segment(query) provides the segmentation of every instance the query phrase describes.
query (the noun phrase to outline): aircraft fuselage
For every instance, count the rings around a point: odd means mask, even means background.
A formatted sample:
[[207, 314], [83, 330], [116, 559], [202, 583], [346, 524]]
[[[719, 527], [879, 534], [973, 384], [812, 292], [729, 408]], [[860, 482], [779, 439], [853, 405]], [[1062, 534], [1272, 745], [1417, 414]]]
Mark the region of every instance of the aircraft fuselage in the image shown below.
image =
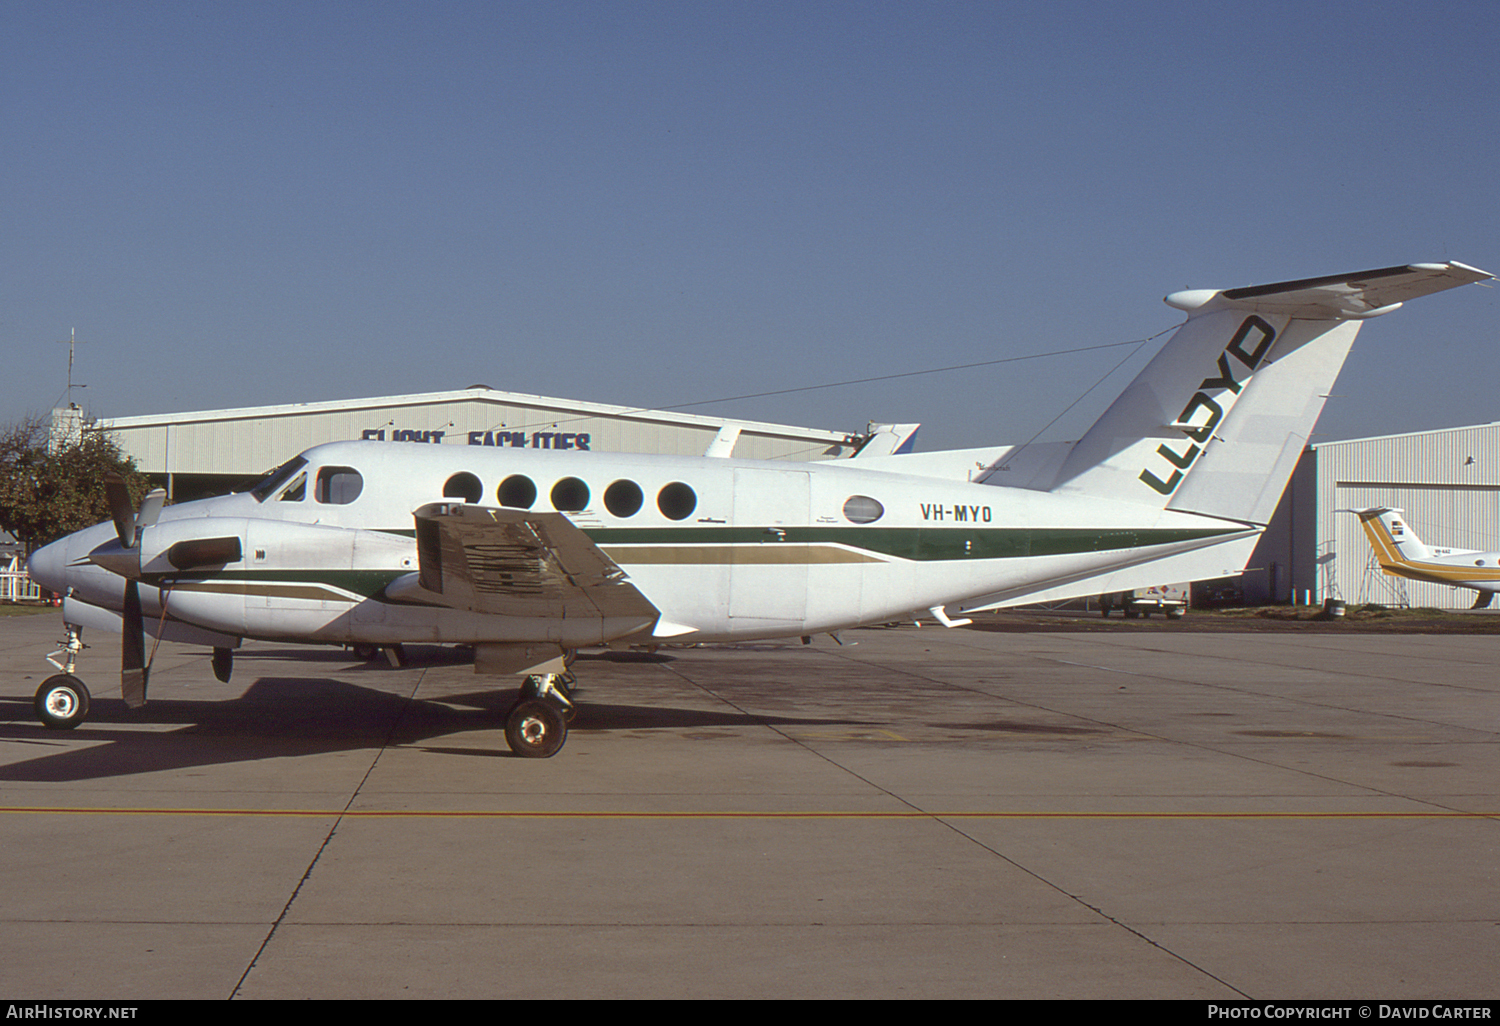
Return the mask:
[[[652, 636], [652, 625], [600, 617], [502, 616], [391, 599], [384, 589], [419, 568], [412, 513], [427, 503], [448, 501], [564, 512], [661, 612], [656, 633], [698, 642], [809, 634], [901, 618], [926, 609], [990, 598], [996, 605], [1023, 602], [1038, 591], [1098, 592], [1100, 575], [1129, 576], [1131, 568], [1177, 554], [1212, 568], [1206, 576], [1240, 566], [1258, 527], [1132, 504], [863, 469], [848, 460], [805, 463], [374, 442], [319, 445], [248, 492], [167, 507], [143, 537], [139, 556], [143, 606], [148, 617], [166, 616], [222, 635], [344, 643], [547, 641], [567, 648]], [[115, 527], [104, 523], [36, 553], [32, 572], [42, 584], [100, 608], [120, 608], [120, 577], [101, 565], [84, 565], [114, 544]], [[179, 569], [184, 546], [239, 539], [224, 563]], [[1142, 572], [1159, 584], [1160, 566]]]

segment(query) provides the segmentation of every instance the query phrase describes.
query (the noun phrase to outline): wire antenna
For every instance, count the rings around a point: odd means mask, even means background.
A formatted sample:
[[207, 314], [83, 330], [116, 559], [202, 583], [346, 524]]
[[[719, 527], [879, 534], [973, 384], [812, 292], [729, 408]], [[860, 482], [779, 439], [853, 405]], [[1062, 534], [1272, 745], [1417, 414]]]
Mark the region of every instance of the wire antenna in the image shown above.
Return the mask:
[[[74, 386], [73, 380], [74, 352], [75, 346], [80, 343], [76, 338], [76, 328], [71, 328], [69, 340], [58, 340], [58, 344], [67, 344], [69, 348], [67, 376], [67, 383], [66, 402], [68, 409], [73, 407], [71, 393]], [[81, 384], [75, 387], [83, 388], [88, 386]]]

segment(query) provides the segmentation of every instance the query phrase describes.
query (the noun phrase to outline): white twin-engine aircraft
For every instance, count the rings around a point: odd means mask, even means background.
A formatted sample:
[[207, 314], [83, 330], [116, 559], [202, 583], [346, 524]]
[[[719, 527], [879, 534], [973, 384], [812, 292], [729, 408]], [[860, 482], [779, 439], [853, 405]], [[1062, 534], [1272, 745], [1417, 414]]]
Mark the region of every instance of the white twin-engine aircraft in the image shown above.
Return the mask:
[[1383, 572], [1388, 575], [1472, 589], [1479, 592], [1473, 608], [1485, 608], [1489, 606], [1496, 591], [1500, 591], [1500, 553], [1456, 548], [1429, 546], [1403, 521], [1404, 510], [1396, 508], [1379, 507], [1356, 512]]
[[122, 695], [131, 708], [146, 700], [145, 635], [212, 646], [215, 674], [227, 681], [233, 650], [244, 638], [385, 647], [394, 660], [405, 642], [473, 645], [477, 673], [520, 674], [525, 679], [506, 722], [508, 744], [520, 756], [551, 756], [562, 746], [573, 712], [565, 663], [580, 647], [733, 641], [805, 635], [906, 618], [922, 610], [951, 627], [950, 608], [966, 612], [1234, 574], [1243, 568], [1276, 506], [1362, 320], [1389, 312], [1406, 300], [1493, 277], [1461, 263], [1413, 265], [1225, 291], [1187, 291], [1166, 297], [1188, 320], [1081, 440], [1071, 443], [792, 464], [734, 459], [354, 442], [319, 445], [277, 468], [245, 492], [165, 508], [158, 490], [133, 511], [120, 481], [110, 485], [115, 520], [57, 541], [31, 556], [30, 575], [44, 587], [65, 593], [66, 664], [36, 692], [36, 712], [48, 727], [73, 728], [87, 715], [89, 692], [72, 672], [83, 626], [123, 631]]

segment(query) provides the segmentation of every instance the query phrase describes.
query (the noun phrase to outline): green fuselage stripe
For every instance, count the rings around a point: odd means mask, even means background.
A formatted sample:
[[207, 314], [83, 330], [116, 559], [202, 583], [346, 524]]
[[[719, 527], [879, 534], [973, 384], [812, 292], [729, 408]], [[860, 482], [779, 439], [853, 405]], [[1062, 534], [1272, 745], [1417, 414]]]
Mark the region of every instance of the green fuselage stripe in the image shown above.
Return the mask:
[[[1086, 529], [922, 527], [902, 528], [860, 527], [713, 527], [667, 528], [592, 528], [585, 531], [596, 545], [608, 547], [611, 555], [621, 566], [631, 566], [631, 546], [649, 546], [653, 550], [650, 562], [661, 563], [661, 548], [682, 548], [685, 563], [702, 562], [687, 551], [707, 546], [841, 546], [891, 559], [925, 562], [1023, 558], [1127, 550], [1234, 536], [1244, 532], [1234, 528], [1144, 529], [1099, 530]], [[366, 597], [378, 596], [387, 585], [410, 570], [286, 569], [210, 570], [143, 578], [148, 583], [170, 587], [174, 581], [254, 581], [268, 595], [277, 593], [279, 585], [318, 583]], [[414, 532], [402, 530], [385, 532], [411, 536]], [[809, 555], [805, 562], [827, 562]]]
[[[1223, 528], [1098, 530], [1090, 529], [919, 527], [808, 527], [750, 527], [585, 529], [590, 539], [600, 546], [643, 545], [748, 544], [830, 544], [865, 550], [889, 557], [917, 561], [929, 561], [1018, 558], [1120, 550], [1173, 544], [1238, 534], [1240, 530]], [[628, 549], [621, 551], [622, 563], [628, 562]]]
[[[1245, 532], [1240, 528], [1120, 529], [1075, 528], [853, 527], [709, 527], [581, 528], [597, 546], [647, 545], [663, 546], [801, 543], [842, 545], [890, 557], [919, 561], [1015, 558], [1130, 549], [1233, 536]], [[389, 529], [382, 532], [414, 538], [412, 529]]]

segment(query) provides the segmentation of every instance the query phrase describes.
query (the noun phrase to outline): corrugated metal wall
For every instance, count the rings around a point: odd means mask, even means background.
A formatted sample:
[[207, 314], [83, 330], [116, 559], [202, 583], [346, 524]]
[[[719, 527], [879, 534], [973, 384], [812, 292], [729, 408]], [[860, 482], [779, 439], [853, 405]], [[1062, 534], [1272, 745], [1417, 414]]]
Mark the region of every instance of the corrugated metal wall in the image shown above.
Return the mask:
[[[318, 443], [367, 437], [461, 445], [487, 442], [545, 448], [575, 448], [582, 433], [591, 450], [701, 455], [725, 421], [717, 418], [616, 408], [493, 391], [463, 392], [339, 402], [121, 419], [101, 423], [146, 473], [181, 475], [249, 475], [259, 473]], [[805, 460], [850, 454], [839, 432], [751, 422], [744, 427], [733, 454], [743, 458]]]
[[1386, 506], [1404, 509], [1406, 523], [1429, 545], [1500, 551], [1500, 423], [1317, 445], [1318, 477], [1317, 552], [1323, 561], [1318, 584], [1324, 597], [1337, 596], [1349, 602], [1372, 602], [1446, 608], [1471, 606], [1475, 591], [1389, 577], [1373, 566], [1370, 547], [1355, 515], [1341, 511]]

